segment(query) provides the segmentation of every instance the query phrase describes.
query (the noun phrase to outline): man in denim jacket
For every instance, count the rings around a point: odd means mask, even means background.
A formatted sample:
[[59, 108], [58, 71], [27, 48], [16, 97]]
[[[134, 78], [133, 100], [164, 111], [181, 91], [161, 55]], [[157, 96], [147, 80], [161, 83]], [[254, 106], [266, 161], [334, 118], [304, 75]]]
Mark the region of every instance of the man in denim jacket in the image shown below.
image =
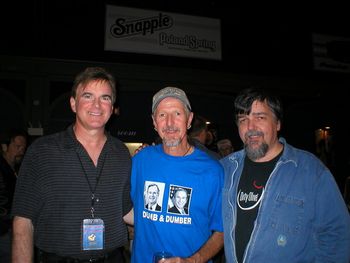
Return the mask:
[[223, 192], [223, 206], [224, 238], [226, 261], [231, 263], [236, 262], [272, 263], [289, 262], [339, 262], [350, 263], [350, 217], [339, 189], [331, 173], [313, 154], [293, 147], [287, 144], [283, 138], [277, 138], [281, 127], [282, 113], [282, 106], [278, 99], [260, 90], [247, 89], [237, 96], [235, 103], [235, 113], [240, 137], [244, 144], [244, 150], [233, 153], [220, 161], [225, 168], [225, 180]]

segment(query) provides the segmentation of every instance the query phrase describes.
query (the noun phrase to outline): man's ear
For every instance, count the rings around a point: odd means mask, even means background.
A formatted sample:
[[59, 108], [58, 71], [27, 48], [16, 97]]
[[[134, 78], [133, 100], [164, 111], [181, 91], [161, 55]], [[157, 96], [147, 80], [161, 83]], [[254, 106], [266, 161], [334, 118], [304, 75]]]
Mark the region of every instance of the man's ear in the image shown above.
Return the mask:
[[70, 105], [73, 112], [76, 113], [76, 102], [74, 98], [72, 97], [70, 97]]
[[192, 112], [190, 112], [187, 123], [187, 129], [190, 129], [191, 128], [191, 124], [194, 116], [194, 113]]
[[157, 132], [156, 125], [155, 119], [153, 113], [151, 117], [152, 117], [152, 119], [155, 132], [156, 130]]

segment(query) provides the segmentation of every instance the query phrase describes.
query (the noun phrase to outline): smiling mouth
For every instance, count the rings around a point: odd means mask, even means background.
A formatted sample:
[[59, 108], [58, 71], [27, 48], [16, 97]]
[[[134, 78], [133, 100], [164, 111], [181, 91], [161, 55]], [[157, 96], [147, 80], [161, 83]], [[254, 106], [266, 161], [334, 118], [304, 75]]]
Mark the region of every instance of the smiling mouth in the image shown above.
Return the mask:
[[102, 114], [101, 113], [89, 112], [88, 113], [89, 115], [96, 116], [101, 116]]
[[163, 131], [168, 134], [173, 134], [178, 132], [178, 130], [174, 130], [172, 129], [170, 130], [168, 129]]
[[247, 136], [247, 141], [251, 142], [255, 142], [259, 140], [258, 139], [261, 137], [259, 136], [253, 135], [255, 136]]
[[251, 146], [252, 147], [259, 146], [261, 142], [259, 139], [259, 136], [251, 136], [247, 138], [246, 143], [246, 144]]
[[247, 135], [247, 139], [248, 138], [252, 139], [261, 137], [261, 135], [259, 134], [256, 134], [252, 135]]

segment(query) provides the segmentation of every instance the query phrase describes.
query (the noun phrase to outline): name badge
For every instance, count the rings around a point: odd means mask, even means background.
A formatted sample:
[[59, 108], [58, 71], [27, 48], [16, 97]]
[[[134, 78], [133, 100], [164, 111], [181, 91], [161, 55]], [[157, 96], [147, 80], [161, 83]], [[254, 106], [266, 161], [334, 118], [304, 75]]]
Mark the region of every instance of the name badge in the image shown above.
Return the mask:
[[85, 219], [83, 220], [82, 233], [82, 249], [85, 250], [100, 250], [104, 248], [104, 223], [102, 219]]

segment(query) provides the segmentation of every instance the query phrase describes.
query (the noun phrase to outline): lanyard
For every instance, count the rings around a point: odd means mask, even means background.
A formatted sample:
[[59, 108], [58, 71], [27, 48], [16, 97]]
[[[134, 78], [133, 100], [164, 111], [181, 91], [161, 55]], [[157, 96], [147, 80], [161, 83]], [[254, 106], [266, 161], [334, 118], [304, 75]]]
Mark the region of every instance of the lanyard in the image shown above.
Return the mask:
[[[77, 152], [78, 158], [79, 160], [83, 171], [86, 179], [88, 183], [91, 194], [91, 215], [93, 219], [94, 217], [94, 211], [95, 211], [94, 207], [96, 198], [95, 196], [96, 190], [102, 174], [103, 169], [106, 156], [106, 154], [103, 154], [102, 165], [101, 163], [101, 168], [99, 171], [94, 188], [92, 188], [91, 184], [88, 178], [88, 175], [85, 169], [79, 154]], [[99, 167], [99, 165], [96, 166]]]

